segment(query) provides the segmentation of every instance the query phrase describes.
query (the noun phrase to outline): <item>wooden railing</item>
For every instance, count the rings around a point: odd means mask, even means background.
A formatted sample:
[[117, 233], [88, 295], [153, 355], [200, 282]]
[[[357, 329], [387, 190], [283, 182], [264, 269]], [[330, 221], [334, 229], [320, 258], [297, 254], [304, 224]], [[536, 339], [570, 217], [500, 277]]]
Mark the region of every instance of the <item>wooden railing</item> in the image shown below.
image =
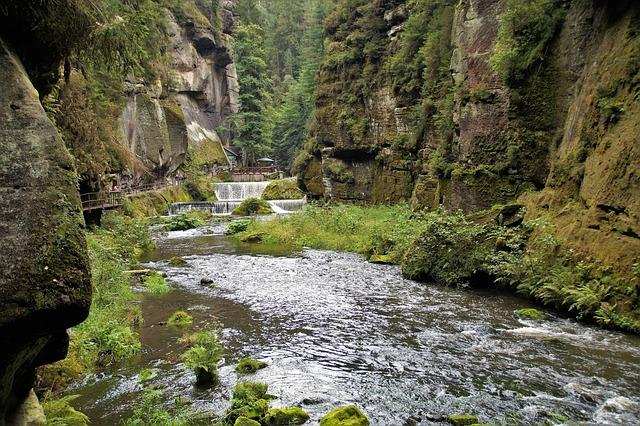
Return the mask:
[[129, 195], [133, 195], [151, 191], [159, 190], [178, 184], [177, 180], [170, 183], [161, 181], [150, 184], [135, 186], [125, 186], [121, 189], [117, 191], [105, 191], [86, 193], [81, 194], [81, 199], [83, 211], [88, 211], [104, 209], [112, 209], [122, 206], [124, 198]]
[[273, 166], [267, 166], [265, 167], [250, 167], [236, 168], [232, 170], [232, 174], [268, 174], [276, 172], [277, 168]]

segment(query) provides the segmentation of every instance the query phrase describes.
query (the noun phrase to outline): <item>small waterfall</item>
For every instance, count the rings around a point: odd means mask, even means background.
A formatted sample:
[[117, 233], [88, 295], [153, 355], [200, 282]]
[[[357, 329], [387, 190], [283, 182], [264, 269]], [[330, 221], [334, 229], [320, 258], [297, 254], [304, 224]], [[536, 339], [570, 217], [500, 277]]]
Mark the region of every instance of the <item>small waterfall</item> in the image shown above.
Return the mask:
[[217, 183], [215, 192], [219, 201], [242, 201], [248, 198], [253, 198], [251, 197], [260, 198], [270, 182], [227, 182], [225, 183]]
[[219, 201], [215, 202], [205, 202], [183, 203], [174, 203], [169, 206], [169, 214], [170, 216], [192, 211], [206, 211], [216, 215], [230, 215], [241, 203], [241, 201]]

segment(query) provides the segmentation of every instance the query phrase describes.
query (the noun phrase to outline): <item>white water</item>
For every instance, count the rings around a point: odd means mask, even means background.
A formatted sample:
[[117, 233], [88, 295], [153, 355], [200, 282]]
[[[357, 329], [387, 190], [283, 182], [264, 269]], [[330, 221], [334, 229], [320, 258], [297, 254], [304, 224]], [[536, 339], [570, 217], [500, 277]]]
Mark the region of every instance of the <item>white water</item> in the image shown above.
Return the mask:
[[270, 182], [230, 182], [228, 183], [217, 183], [215, 192], [216, 196], [219, 201], [242, 201], [248, 198], [260, 198]]
[[[215, 192], [219, 201], [209, 202], [174, 203], [169, 206], [169, 216], [191, 211], [207, 211], [215, 215], [229, 215], [245, 200], [252, 197], [259, 198], [262, 196], [269, 182], [232, 182], [228, 183], [217, 183]], [[285, 214], [301, 210], [306, 204], [306, 199], [300, 199], [298, 200], [276, 200], [268, 201], [275, 214]]]

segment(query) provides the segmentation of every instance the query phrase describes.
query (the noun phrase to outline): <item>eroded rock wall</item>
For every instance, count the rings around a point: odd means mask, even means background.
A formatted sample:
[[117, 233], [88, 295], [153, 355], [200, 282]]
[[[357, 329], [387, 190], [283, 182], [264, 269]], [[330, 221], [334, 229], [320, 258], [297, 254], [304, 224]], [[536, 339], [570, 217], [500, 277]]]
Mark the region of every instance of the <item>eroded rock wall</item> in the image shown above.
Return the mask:
[[[491, 63], [505, 0], [458, 0], [451, 25], [451, 54], [452, 132], [446, 141], [439, 140], [434, 121], [419, 129], [410, 125], [409, 110], [422, 100], [395, 94], [390, 77], [377, 78], [372, 89], [342, 83], [372, 73], [370, 63], [332, 68], [326, 61], [319, 80], [316, 144], [309, 151], [300, 174], [301, 185], [313, 196], [339, 201], [394, 202], [408, 199], [417, 208], [435, 208], [440, 204], [453, 211], [460, 209], [471, 212], [521, 198], [528, 206], [531, 218], [547, 213], [558, 226], [558, 234], [584, 252], [620, 265], [630, 265], [640, 257], [640, 183], [637, 132], [640, 121], [637, 99], [639, 87], [640, 5], [633, 1], [601, 2], [594, 0], [569, 1], [565, 19], [534, 71], [516, 85], [509, 86], [494, 72]], [[377, 23], [387, 33], [387, 56], [393, 53], [412, 9], [403, 2], [382, 2]], [[359, 111], [363, 121], [351, 126], [340, 105], [343, 99], [357, 98], [351, 110]], [[329, 29], [329, 46], [349, 43], [339, 30]], [[435, 156], [440, 154], [449, 171], [441, 174], [434, 173]], [[353, 98], [340, 97], [349, 90]], [[364, 129], [359, 136], [352, 130]]]
[[[223, 153], [219, 158], [206, 159], [212, 164], [226, 165], [227, 161], [220, 145], [228, 143], [229, 134], [219, 134], [218, 129], [225, 126], [225, 119], [239, 109], [239, 87], [230, 45], [230, 36], [235, 24], [233, 13], [234, 2], [228, 1], [222, 4], [222, 17], [224, 26], [221, 32], [215, 34], [213, 29], [190, 20], [180, 21], [167, 10], [166, 15], [168, 42], [167, 49], [169, 60], [167, 81], [147, 82], [128, 82], [126, 88], [128, 99], [121, 118], [121, 129], [129, 149], [137, 155], [155, 176], [165, 176], [173, 174], [184, 162], [190, 147], [197, 147], [200, 151]], [[200, 149], [202, 144], [217, 145], [218, 149]]]
[[84, 225], [73, 162], [54, 126], [45, 113], [39, 99], [39, 95], [17, 56], [4, 41], [0, 39], [0, 122], [0, 264], [0, 346], [0, 425], [11, 424], [14, 411], [30, 395], [35, 367], [64, 358], [69, 344], [66, 329], [83, 321], [88, 313], [91, 296], [90, 276], [83, 229]]

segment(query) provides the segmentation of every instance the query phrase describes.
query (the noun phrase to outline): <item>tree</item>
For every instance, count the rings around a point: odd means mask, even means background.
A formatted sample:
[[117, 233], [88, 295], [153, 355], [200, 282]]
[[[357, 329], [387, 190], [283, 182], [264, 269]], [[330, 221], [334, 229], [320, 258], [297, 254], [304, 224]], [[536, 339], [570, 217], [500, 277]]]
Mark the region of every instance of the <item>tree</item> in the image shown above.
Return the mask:
[[234, 48], [240, 87], [240, 111], [229, 118], [237, 136], [235, 143], [243, 149], [245, 164], [254, 164], [257, 157], [271, 153], [271, 142], [270, 105], [273, 87], [265, 58], [264, 41], [264, 35], [262, 30], [258, 25], [250, 24], [240, 26], [235, 33]]

